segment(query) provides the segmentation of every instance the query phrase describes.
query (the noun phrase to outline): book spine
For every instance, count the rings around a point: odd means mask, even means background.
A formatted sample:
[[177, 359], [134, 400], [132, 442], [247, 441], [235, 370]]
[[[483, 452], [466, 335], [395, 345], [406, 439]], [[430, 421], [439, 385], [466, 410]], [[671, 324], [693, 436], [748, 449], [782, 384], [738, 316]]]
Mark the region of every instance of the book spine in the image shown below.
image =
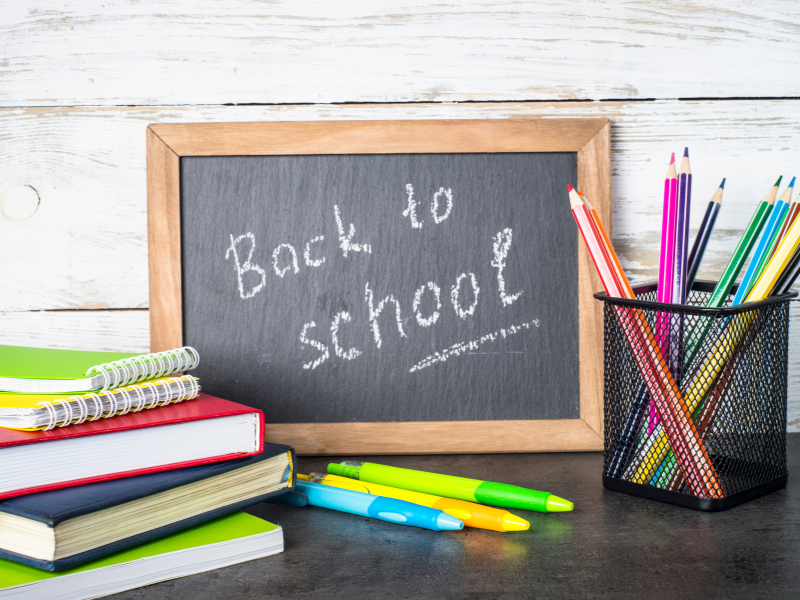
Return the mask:
[[163, 352], [142, 355], [94, 366], [87, 371], [86, 375], [91, 377], [100, 376], [103, 380], [103, 384], [96, 389], [103, 391], [169, 375], [195, 368], [199, 365], [200, 359], [198, 352], [192, 347], [187, 346]]
[[70, 397], [62, 400], [40, 402], [35, 406], [42, 409], [40, 415], [41, 422], [37, 419], [37, 427], [47, 431], [58, 427], [106, 418], [158, 407], [197, 397], [200, 392], [199, 379], [193, 376], [186, 375], [157, 381], [149, 381], [141, 384]]

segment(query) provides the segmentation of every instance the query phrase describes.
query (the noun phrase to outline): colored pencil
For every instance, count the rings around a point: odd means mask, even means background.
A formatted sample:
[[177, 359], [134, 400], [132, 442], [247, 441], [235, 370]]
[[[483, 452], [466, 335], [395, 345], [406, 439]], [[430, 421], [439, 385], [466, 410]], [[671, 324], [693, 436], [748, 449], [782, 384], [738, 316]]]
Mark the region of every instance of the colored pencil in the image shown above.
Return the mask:
[[[693, 413], [701, 406], [718, 377], [736, 351], [743, 337], [748, 332], [755, 317], [751, 312], [737, 316], [737, 326], [727, 328], [720, 337], [713, 350], [706, 355], [701, 365], [695, 372], [685, 394], [686, 407]], [[764, 273], [755, 284], [744, 302], [753, 302], [763, 300], [770, 296], [771, 292], [781, 273], [786, 267], [793, 253], [800, 245], [800, 221], [796, 220], [780, 244], [774, 256], [768, 263]], [[655, 432], [641, 452], [645, 455], [639, 464], [636, 476], [648, 482], [653, 475], [653, 471], [660, 465], [669, 449], [667, 437], [663, 433], [657, 437]]]
[[672, 291], [672, 302], [676, 304], [685, 304], [687, 295], [686, 281], [688, 270], [688, 245], [691, 198], [692, 178], [688, 154], [688, 148], [685, 149], [680, 169], [678, 176], [678, 194], [675, 233], [675, 262]]
[[[611, 477], [622, 477], [640, 429], [646, 406], [650, 405], [650, 419], [647, 433], [651, 434], [658, 420], [653, 418], [654, 405], [649, 400], [646, 385], [642, 384], [637, 394], [633, 405], [620, 432], [619, 441], [606, 469], [606, 474]], [[720, 209], [725, 180], [724, 178], [710, 201], [694, 242], [689, 258], [690, 265], [687, 275], [687, 289], [690, 289], [695, 279]], [[658, 291], [662, 290], [664, 268], [665, 244], [669, 241], [674, 242], [674, 235], [665, 236], [666, 230], [670, 228], [669, 210], [670, 190], [674, 190], [671, 200], [677, 201], [677, 180], [675, 174], [673, 153], [665, 182], [664, 201], [664, 210], [662, 214], [662, 247]], [[663, 326], [660, 321], [656, 332], [660, 334], [669, 327], [669, 313], [658, 313], [666, 317], [666, 322]], [[671, 297], [671, 277], [667, 277], [666, 282], [670, 289], [667, 299], [657, 298], [659, 302], [669, 302]], [[675, 208], [671, 211], [674, 217]], [[674, 232], [674, 218], [672, 222]]]
[[[709, 394], [695, 418], [695, 423], [698, 431], [704, 439], [712, 424], [721, 400], [729, 384], [731, 375], [735, 371], [739, 357], [743, 356], [746, 347], [752, 340], [756, 332], [755, 322], [747, 330], [747, 339], [738, 343], [734, 356], [729, 360], [724, 370], [715, 383], [714, 388]], [[800, 272], [800, 243], [795, 250], [788, 264], [781, 274], [770, 296], [782, 294], [789, 290]], [[674, 455], [670, 452], [664, 460], [662, 473], [655, 485], [674, 491], [678, 491], [683, 483]]]
[[[771, 250], [779, 231], [788, 210], [788, 202], [783, 199], [788, 195], [785, 193], [776, 201], [758, 244], [733, 301], [732, 305], [741, 304], [767, 264], [768, 256], [772, 254]], [[791, 195], [791, 188], [787, 188], [787, 192]]]
[[800, 273], [800, 247], [798, 247], [792, 255], [789, 262], [776, 283], [773, 295], [777, 295], [787, 293], [791, 288]]
[[779, 230], [772, 237], [765, 253], [760, 262], [755, 275], [755, 280], [757, 280], [763, 272], [769, 259], [771, 259], [777, 247], [778, 243], [783, 236], [780, 235], [780, 231], [783, 231], [783, 225], [785, 224], [788, 213], [791, 208], [791, 199], [796, 177], [793, 177], [790, 183], [778, 199], [775, 206], [774, 212], [778, 209], [778, 205], [782, 203], [781, 209], [782, 213]]
[[[718, 308], [723, 306], [735, 281], [767, 220], [771, 212], [781, 177], [758, 205], [709, 299], [705, 306]], [[624, 476], [631, 481], [638, 483], [648, 483], [653, 477], [669, 448], [663, 429], [657, 427], [646, 440], [624, 472]], [[701, 318], [687, 337], [688, 341], [685, 356], [686, 370], [690, 368], [714, 319], [708, 318]], [[688, 387], [694, 393], [686, 398], [687, 406], [692, 414], [713, 383], [712, 379], [694, 384], [699, 388]], [[705, 382], [705, 390], [698, 387]]]
[[[655, 401], [663, 427], [672, 446], [680, 450], [675, 453], [689, 486], [695, 494], [713, 498], [721, 497], [722, 492], [717, 475], [703, 443], [692, 424], [691, 417], [675, 382], [657, 345], [641, 310], [628, 308], [616, 307], [615, 311], [623, 331], [633, 352], [651, 395]], [[599, 248], [603, 244], [588, 221], [592, 214], [570, 186], [570, 202], [573, 215], [602, 281], [607, 294], [627, 291], [617, 289], [612, 272], [612, 266], [606, 262], [604, 255], [615, 256], [613, 247]]]
[[756, 282], [746, 299], [745, 302], [752, 302], [762, 300], [770, 295], [781, 274], [786, 268], [793, 254], [800, 244], [800, 220], [795, 220], [784, 238], [780, 243], [775, 253], [766, 266], [765, 270]]
[[[678, 182], [675, 164], [675, 157], [672, 153], [664, 184], [664, 196], [662, 214], [662, 230], [660, 254], [659, 275], [657, 293], [657, 302], [664, 303], [673, 303], [673, 287], [676, 264], [676, 225], [678, 205]], [[670, 348], [670, 313], [658, 312], [656, 323], [656, 335], [659, 346], [664, 356], [669, 356]], [[654, 402], [650, 399], [649, 433], [657, 422], [657, 413]]]
[[575, 190], [579, 197], [589, 211], [592, 218], [592, 224], [602, 242], [604, 249], [604, 254], [611, 263], [620, 290], [625, 292], [625, 297], [631, 298], [635, 298], [634, 293], [626, 277], [616, 254], [612, 249], [613, 247], [605, 229], [596, 211], [582, 192]]
[[689, 266], [687, 274], [687, 284], [689, 291], [696, 277], [701, 262], [709, 240], [714, 228], [716, 219], [720, 209], [723, 192], [726, 179], [723, 179], [721, 183], [710, 200], [689, 255]]
[[[772, 251], [773, 255], [778, 244], [782, 240], [789, 228], [800, 213], [800, 195], [797, 195], [790, 203], [788, 215], [784, 220], [783, 225], [777, 239], [776, 244]], [[793, 187], [795, 180], [794, 176], [789, 187]]]

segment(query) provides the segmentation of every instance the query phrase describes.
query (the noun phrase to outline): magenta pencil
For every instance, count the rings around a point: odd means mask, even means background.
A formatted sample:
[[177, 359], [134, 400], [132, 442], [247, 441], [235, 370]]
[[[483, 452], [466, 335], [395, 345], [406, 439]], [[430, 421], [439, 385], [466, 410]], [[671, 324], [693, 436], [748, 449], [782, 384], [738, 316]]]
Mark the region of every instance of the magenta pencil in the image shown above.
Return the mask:
[[[675, 165], [675, 155], [672, 153], [664, 184], [664, 190], [659, 273], [657, 296], [657, 302], [671, 303], [673, 296], [673, 284], [675, 265], [676, 222], [678, 197], [678, 183]], [[657, 315], [656, 339], [663, 356], [669, 356], [670, 337], [669, 333], [670, 315], [662, 312]], [[650, 413], [648, 425], [649, 434], [658, 422], [658, 414], [651, 398], [650, 405]]]

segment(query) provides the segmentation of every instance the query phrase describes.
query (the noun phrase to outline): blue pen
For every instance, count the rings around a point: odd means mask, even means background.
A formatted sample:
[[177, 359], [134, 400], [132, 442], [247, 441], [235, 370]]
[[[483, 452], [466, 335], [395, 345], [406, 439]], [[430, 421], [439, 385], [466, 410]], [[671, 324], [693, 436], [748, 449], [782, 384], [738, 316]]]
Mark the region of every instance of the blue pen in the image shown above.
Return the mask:
[[321, 507], [399, 524], [415, 526], [436, 531], [447, 530], [461, 530], [464, 526], [462, 521], [440, 510], [415, 504], [410, 502], [304, 481], [297, 479], [296, 490], [305, 495], [310, 505]]

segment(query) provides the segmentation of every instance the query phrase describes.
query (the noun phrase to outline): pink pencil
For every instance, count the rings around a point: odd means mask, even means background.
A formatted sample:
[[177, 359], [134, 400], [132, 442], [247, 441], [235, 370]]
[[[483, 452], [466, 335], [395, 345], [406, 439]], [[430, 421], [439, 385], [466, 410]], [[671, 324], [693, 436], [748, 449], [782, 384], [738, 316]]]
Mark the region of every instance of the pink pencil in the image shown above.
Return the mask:
[[[678, 195], [678, 185], [674, 153], [672, 153], [664, 184], [664, 193], [662, 219], [662, 228], [659, 275], [657, 294], [657, 301], [661, 303], [672, 303], [675, 262], [675, 250]], [[657, 316], [656, 338], [659, 346], [664, 356], [669, 356], [669, 336], [670, 314], [661, 312]], [[648, 435], [658, 422], [658, 414], [651, 398], [648, 431]]]

